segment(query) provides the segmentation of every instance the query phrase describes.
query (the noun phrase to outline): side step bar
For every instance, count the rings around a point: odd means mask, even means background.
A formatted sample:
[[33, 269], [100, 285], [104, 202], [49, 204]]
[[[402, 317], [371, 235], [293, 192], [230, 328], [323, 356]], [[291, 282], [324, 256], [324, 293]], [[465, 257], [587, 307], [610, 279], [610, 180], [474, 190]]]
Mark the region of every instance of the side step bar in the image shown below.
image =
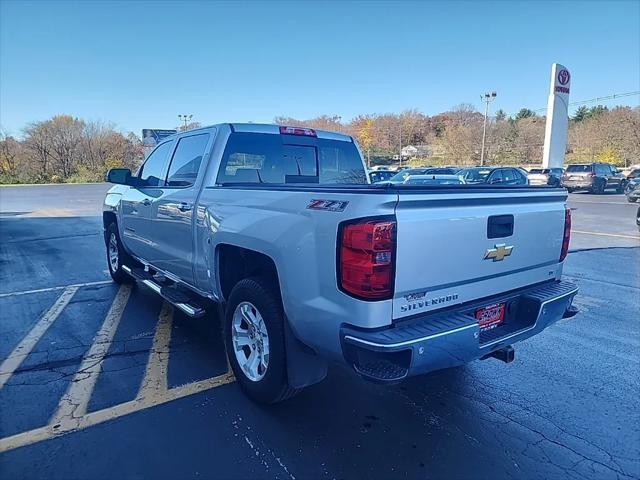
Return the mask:
[[196, 318], [205, 315], [205, 309], [192, 303], [188, 295], [172, 287], [163, 286], [156, 282], [153, 276], [146, 271], [141, 269], [133, 269], [123, 264], [122, 269], [136, 280], [144, 285], [159, 295], [174, 306], [182, 311], [187, 315]]

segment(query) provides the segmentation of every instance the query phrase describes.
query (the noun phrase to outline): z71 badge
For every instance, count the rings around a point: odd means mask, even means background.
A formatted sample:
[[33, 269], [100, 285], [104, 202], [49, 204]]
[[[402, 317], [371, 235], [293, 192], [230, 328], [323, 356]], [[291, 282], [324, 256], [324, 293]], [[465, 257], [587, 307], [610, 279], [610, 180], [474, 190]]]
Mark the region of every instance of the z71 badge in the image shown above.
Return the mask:
[[340, 212], [344, 211], [349, 202], [347, 201], [325, 200], [314, 200], [316, 199], [310, 201], [306, 208], [308, 209], [329, 211], [336, 212]]

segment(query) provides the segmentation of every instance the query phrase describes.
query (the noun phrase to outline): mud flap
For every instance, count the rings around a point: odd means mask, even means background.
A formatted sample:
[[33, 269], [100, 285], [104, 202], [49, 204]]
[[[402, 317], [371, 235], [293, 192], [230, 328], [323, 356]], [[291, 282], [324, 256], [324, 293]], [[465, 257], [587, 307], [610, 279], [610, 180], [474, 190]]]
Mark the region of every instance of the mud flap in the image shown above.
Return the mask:
[[290, 326], [288, 320], [285, 316], [285, 338], [288, 381], [290, 386], [294, 388], [301, 388], [312, 385], [321, 381], [327, 376], [328, 364], [326, 360], [316, 354], [312, 350], [297, 339]]

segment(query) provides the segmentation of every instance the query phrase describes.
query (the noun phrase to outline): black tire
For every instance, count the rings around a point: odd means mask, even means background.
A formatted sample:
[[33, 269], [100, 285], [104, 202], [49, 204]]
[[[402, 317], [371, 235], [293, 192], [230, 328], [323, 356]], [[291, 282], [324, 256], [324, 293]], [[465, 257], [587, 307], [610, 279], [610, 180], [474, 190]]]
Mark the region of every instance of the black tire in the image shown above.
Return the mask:
[[[116, 223], [112, 222], [108, 226], [105, 232], [105, 239], [107, 262], [109, 272], [113, 281], [119, 284], [132, 283], [132, 279], [122, 268], [123, 264], [128, 264], [129, 257], [122, 245]], [[113, 240], [115, 238], [117, 253], [117, 260], [113, 263], [110, 254], [110, 244]]]
[[629, 196], [627, 196], [627, 201], [631, 203], [635, 203], [637, 200], [637, 198], [633, 198]]
[[616, 188], [616, 193], [620, 194], [625, 192], [626, 184], [624, 181], [621, 181], [617, 189]]
[[593, 194], [604, 194], [605, 192], [605, 186], [604, 182], [598, 182], [596, 185], [595, 183], [593, 187], [591, 190]]
[[568, 193], [574, 193], [575, 189], [573, 188], [568, 187], [567, 189]]
[[[264, 404], [273, 404], [291, 398], [301, 390], [290, 387], [288, 382], [286, 353], [285, 349], [284, 324], [285, 320], [280, 297], [277, 292], [273, 292], [266, 281], [259, 277], [251, 277], [239, 281], [232, 290], [225, 309], [224, 328], [225, 344], [229, 361], [237, 381], [245, 394], [255, 401]], [[244, 302], [249, 302], [258, 310], [264, 322], [268, 334], [269, 354], [268, 364], [262, 378], [258, 380], [250, 379], [240, 365], [235, 353], [232, 336], [234, 314], [239, 305]]]

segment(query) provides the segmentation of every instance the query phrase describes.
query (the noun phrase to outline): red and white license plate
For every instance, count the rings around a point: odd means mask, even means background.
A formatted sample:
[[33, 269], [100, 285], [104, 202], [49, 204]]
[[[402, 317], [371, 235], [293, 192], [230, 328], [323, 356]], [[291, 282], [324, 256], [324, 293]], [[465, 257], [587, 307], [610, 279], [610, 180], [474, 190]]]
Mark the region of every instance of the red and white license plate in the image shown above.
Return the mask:
[[483, 330], [491, 329], [496, 327], [504, 322], [505, 307], [506, 303], [499, 303], [490, 305], [480, 308], [475, 311], [475, 316], [479, 323], [480, 329]]

